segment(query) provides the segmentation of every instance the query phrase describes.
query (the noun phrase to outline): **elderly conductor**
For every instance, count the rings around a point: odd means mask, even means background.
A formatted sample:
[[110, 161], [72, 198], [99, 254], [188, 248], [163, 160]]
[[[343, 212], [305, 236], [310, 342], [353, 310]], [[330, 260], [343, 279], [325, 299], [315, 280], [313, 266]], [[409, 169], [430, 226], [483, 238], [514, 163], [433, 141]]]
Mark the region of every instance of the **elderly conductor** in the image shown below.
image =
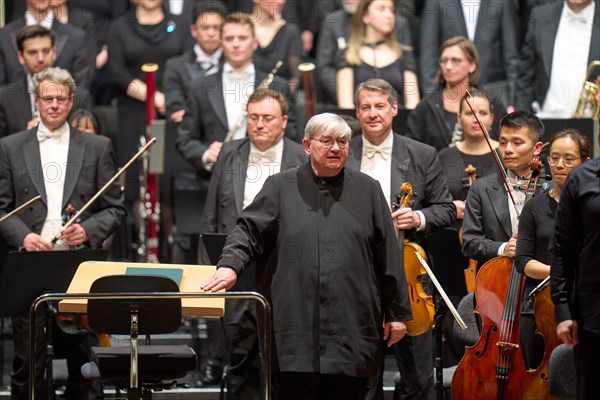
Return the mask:
[[302, 144], [310, 159], [306, 164], [269, 177], [255, 199], [241, 214], [235, 229], [228, 238], [215, 275], [203, 284], [202, 289], [214, 291], [232, 288], [238, 275], [251, 260], [257, 260], [259, 289], [271, 301], [273, 310], [273, 399], [363, 399], [368, 377], [376, 374], [385, 342], [389, 346], [403, 338], [406, 331], [405, 321], [412, 318], [408, 301], [406, 280], [393, 226], [386, 201], [377, 181], [360, 172], [345, 168], [351, 131], [343, 119], [335, 114], [324, 113], [314, 116], [307, 124]]

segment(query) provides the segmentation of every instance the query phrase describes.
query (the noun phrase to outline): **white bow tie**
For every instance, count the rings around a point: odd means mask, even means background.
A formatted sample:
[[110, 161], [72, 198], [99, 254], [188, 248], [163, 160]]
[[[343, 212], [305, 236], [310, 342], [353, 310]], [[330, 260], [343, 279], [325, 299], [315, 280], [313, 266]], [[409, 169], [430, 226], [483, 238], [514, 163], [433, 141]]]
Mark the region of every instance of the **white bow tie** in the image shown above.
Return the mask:
[[363, 153], [367, 158], [372, 159], [378, 152], [385, 161], [391, 156], [392, 150], [392, 145], [385, 144], [377, 146], [369, 143], [363, 142]]
[[252, 151], [251, 151], [249, 155], [249, 163], [251, 163], [258, 164], [263, 159], [270, 162], [275, 162], [276, 160], [276, 149], [273, 147], [263, 152], [258, 150]]
[[507, 182], [511, 188], [513, 190], [517, 190], [526, 191], [529, 183], [529, 180], [525, 178], [519, 177], [515, 177], [507, 176]]
[[62, 133], [60, 130], [52, 131], [41, 131], [39, 128], [36, 134], [38, 142], [42, 142], [47, 139], [53, 139], [60, 143], [62, 140]]
[[582, 13], [577, 13], [570, 11], [572, 10], [567, 10], [566, 16], [568, 21], [573, 22], [579, 22], [584, 24], [588, 21], [587, 20], [586, 16]]
[[224, 72], [227, 74], [228, 79], [234, 81], [238, 81], [247, 79], [252, 76], [251, 72], [245, 71], [240, 71], [240, 72], [233, 70], [228, 70]]

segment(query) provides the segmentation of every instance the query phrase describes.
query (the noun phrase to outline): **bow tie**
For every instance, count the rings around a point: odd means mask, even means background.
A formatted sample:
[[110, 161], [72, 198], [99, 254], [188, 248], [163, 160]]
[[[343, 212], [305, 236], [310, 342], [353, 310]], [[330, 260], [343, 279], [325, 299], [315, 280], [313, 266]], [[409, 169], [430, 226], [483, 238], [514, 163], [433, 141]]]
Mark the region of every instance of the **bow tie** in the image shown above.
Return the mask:
[[236, 81], [244, 80], [249, 78], [252, 74], [251, 73], [247, 71], [243, 71], [239, 72], [234, 70], [229, 70], [225, 71], [229, 80]]
[[252, 151], [251, 151], [249, 155], [249, 163], [258, 164], [262, 160], [264, 160], [270, 162], [276, 162], [276, 149], [273, 147], [263, 152], [258, 150]]
[[208, 71], [212, 69], [215, 65], [214, 63], [209, 60], [205, 60], [207, 61], [201, 61], [197, 62], [198, 65], [202, 71]]
[[376, 146], [365, 142], [363, 145], [363, 153], [367, 158], [372, 159], [378, 152], [385, 161], [391, 156], [392, 150], [392, 145], [387, 145], [387, 144]]
[[587, 21], [587, 19], [583, 12], [576, 13], [572, 11], [568, 9], [567, 8], [566, 17], [569, 22], [579, 22], [585, 24]]
[[529, 180], [525, 178], [519, 177], [513, 177], [507, 176], [507, 181], [510, 187], [514, 190], [526, 191], [529, 183]]
[[62, 134], [60, 130], [52, 131], [40, 131], [40, 129], [39, 128], [36, 134], [38, 142], [42, 142], [47, 139], [53, 139], [58, 142], [60, 143], [62, 139]]

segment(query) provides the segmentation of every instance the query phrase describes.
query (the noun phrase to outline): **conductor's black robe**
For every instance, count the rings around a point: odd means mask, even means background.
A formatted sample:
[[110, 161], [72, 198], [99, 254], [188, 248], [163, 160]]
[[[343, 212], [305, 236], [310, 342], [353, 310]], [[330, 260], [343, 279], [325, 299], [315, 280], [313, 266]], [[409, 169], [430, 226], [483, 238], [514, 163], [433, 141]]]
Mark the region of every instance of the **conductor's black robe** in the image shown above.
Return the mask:
[[376, 374], [383, 347], [383, 322], [412, 319], [407, 292], [407, 285], [396, 237], [386, 200], [377, 181], [360, 172], [346, 169], [334, 178], [318, 178], [308, 163], [268, 178], [253, 203], [242, 212], [235, 229], [228, 238], [218, 267], [231, 265], [239, 274], [252, 259], [257, 258], [259, 289], [271, 302], [273, 311], [273, 371], [308, 372], [364, 377]]

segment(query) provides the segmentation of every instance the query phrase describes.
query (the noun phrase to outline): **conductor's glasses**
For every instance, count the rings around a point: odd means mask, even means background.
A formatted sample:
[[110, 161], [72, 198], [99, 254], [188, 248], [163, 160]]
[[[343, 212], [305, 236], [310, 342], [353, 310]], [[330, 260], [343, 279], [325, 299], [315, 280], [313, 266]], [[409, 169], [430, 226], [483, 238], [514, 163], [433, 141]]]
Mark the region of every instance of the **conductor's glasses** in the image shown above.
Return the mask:
[[320, 142], [324, 148], [331, 148], [332, 146], [335, 141], [340, 149], [344, 149], [348, 147], [349, 143], [349, 139], [347, 138], [338, 138], [334, 140], [333, 138], [329, 137], [325, 137], [323, 138], [313, 138], [310, 140], [315, 140]]

